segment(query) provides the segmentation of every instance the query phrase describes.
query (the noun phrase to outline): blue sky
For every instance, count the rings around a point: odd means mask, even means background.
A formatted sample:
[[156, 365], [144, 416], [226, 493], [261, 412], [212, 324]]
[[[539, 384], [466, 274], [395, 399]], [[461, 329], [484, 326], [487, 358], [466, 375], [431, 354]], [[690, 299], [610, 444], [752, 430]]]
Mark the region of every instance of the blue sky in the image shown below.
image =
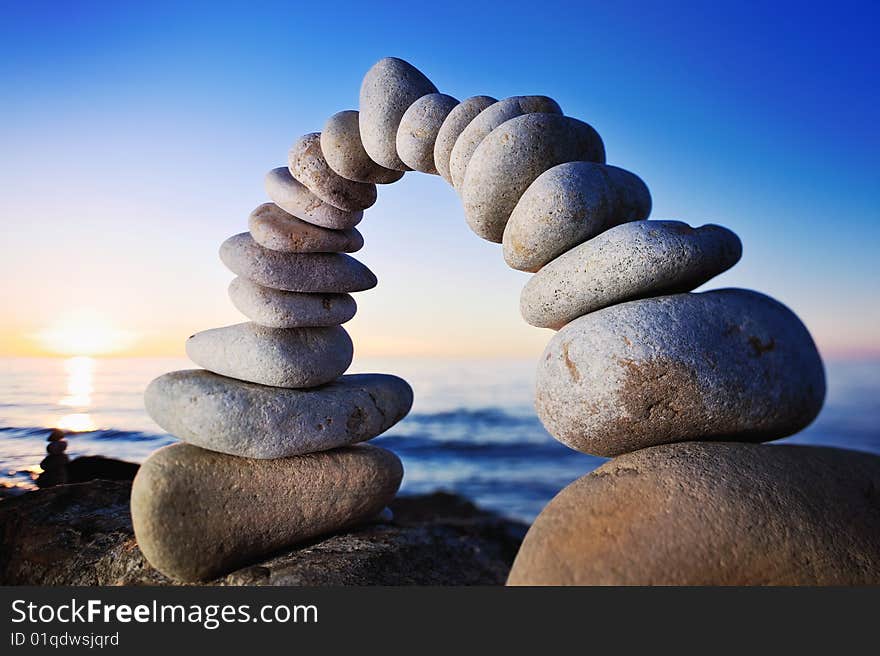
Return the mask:
[[[137, 335], [136, 352], [173, 352], [195, 330], [241, 320], [225, 298], [228, 275], [215, 252], [223, 238], [246, 229], [247, 214], [263, 200], [264, 171], [284, 163], [287, 149], [300, 134], [320, 130], [327, 116], [356, 106], [360, 79], [374, 61], [389, 54], [407, 59], [453, 96], [541, 93], [557, 98], [565, 112], [593, 124], [605, 139], [609, 162], [639, 173], [652, 189], [655, 217], [725, 224], [742, 236], [745, 257], [737, 267], [706, 285], [755, 287], [786, 302], [802, 317], [827, 355], [880, 353], [880, 309], [875, 301], [878, 237], [878, 82], [877, 9], [867, 3], [836, 2], [822, 6], [782, 3], [422, 3], [403, 7], [402, 3], [35, 3], [4, 3], [0, 32], [2, 214], [7, 228], [0, 252], [4, 317], [0, 341], [6, 352], [25, 352], [30, 334], [85, 305]], [[455, 193], [439, 178], [408, 173], [400, 183], [385, 188], [360, 226], [368, 244], [358, 256], [378, 274], [380, 287], [358, 297], [361, 310], [349, 327], [364, 354], [531, 355], [539, 352], [551, 333], [527, 326], [518, 316], [518, 295], [528, 275], [506, 269], [499, 248], [470, 234]]]

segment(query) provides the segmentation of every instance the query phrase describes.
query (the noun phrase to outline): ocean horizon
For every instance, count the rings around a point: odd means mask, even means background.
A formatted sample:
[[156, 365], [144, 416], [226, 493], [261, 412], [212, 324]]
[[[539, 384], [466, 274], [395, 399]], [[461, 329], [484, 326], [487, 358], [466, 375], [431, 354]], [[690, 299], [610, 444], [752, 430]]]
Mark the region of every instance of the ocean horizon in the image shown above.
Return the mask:
[[[530, 521], [561, 488], [603, 463], [605, 459], [578, 453], [555, 441], [545, 430], [533, 410], [535, 359], [444, 359], [403, 357], [356, 359], [349, 373], [372, 372], [393, 373], [409, 381], [416, 394], [411, 414], [373, 442], [399, 454], [406, 469], [401, 494], [427, 493], [441, 490], [461, 494], [481, 506], [511, 518]], [[0, 358], [4, 373], [0, 383], [0, 487], [10, 494], [35, 488], [50, 429], [68, 429], [68, 456], [100, 455], [140, 463], [158, 448], [176, 441], [149, 418], [143, 407], [142, 392], [151, 379], [167, 371], [196, 367], [184, 358], [77, 358]], [[862, 360], [826, 360], [828, 391], [825, 406], [816, 421], [799, 434], [776, 442], [840, 447], [880, 454], [880, 359]]]

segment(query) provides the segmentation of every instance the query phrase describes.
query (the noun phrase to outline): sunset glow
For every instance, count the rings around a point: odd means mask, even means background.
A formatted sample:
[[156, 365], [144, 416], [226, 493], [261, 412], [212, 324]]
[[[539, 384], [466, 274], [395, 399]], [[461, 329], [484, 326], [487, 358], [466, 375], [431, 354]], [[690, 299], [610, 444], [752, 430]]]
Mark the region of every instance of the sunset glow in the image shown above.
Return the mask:
[[110, 321], [97, 312], [90, 310], [80, 310], [63, 316], [45, 330], [38, 332], [35, 336], [40, 345], [52, 354], [81, 356], [102, 355], [114, 353], [127, 348], [134, 342], [134, 335], [117, 327]]

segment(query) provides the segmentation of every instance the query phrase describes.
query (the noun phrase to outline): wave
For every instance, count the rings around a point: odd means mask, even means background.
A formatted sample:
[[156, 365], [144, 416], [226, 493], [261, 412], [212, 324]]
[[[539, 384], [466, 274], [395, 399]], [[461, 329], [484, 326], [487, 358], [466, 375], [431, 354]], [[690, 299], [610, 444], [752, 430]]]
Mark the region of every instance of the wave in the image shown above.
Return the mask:
[[436, 458], [453, 458], [457, 456], [470, 459], [490, 458], [495, 459], [509, 458], [516, 459], [550, 459], [554, 460], [567, 457], [582, 457], [583, 455], [549, 438], [545, 441], [535, 441], [515, 440], [503, 442], [475, 439], [469, 440], [439, 439], [428, 434], [411, 434], [407, 435], [385, 435], [375, 438], [371, 443], [396, 452], [404, 456], [413, 456], [427, 459]]
[[[130, 431], [115, 429], [97, 429], [92, 431], [79, 431], [68, 434], [72, 437], [84, 437], [95, 440], [135, 442], [164, 441], [168, 439], [169, 435], [135, 431]], [[20, 439], [47, 438], [53, 428], [49, 427], [0, 427], [0, 437], [5, 438]]]
[[474, 409], [459, 408], [453, 410], [430, 413], [413, 413], [407, 416], [403, 421], [409, 424], [465, 424], [471, 427], [491, 428], [530, 425], [542, 425], [535, 414], [515, 414], [503, 409], [495, 407], [486, 408]]

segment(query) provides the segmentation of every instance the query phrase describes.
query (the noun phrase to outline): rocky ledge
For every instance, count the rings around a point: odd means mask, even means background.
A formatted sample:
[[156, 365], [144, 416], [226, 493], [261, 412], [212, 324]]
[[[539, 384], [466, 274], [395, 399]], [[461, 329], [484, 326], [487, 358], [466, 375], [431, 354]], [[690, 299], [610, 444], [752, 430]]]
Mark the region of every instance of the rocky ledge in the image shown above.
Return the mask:
[[[429, 495], [401, 497], [390, 504], [394, 519], [318, 540], [212, 581], [210, 585], [503, 585], [527, 526], [480, 509], [461, 497], [441, 492]], [[28, 493], [0, 502], [0, 585], [170, 585], [176, 583], [148, 565], [135, 542], [129, 509], [131, 484], [127, 481], [94, 480], [84, 483], [58, 486]]]

